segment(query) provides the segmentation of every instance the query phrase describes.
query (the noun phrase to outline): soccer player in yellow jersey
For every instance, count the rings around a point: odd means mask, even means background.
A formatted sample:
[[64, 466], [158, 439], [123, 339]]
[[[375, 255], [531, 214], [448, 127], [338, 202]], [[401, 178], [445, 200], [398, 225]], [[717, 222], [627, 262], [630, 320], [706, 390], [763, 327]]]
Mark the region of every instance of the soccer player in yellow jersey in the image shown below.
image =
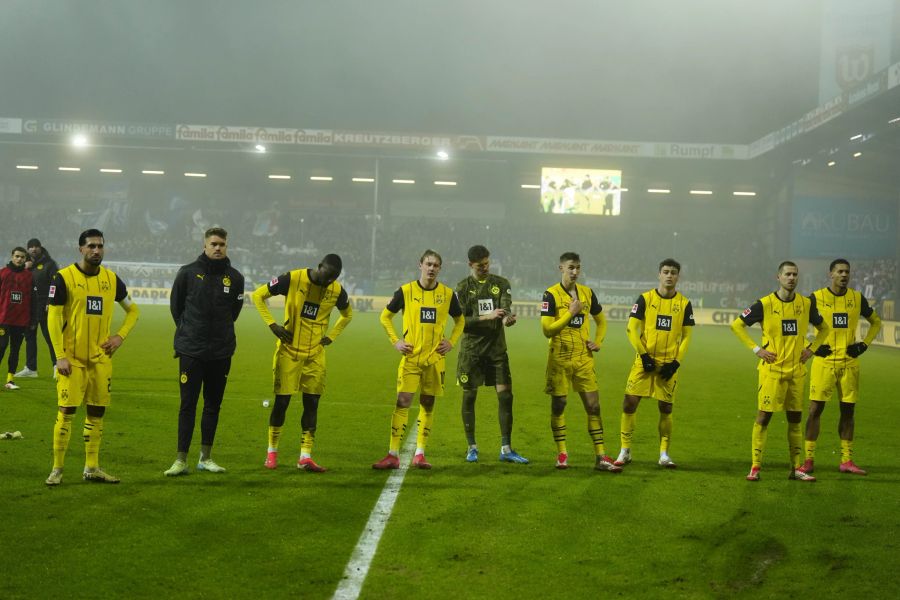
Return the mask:
[[[797, 294], [795, 290], [799, 275], [797, 264], [785, 260], [779, 265], [777, 275], [779, 290], [758, 300], [743, 312], [731, 325], [733, 332], [760, 360], [758, 364], [758, 413], [754, 424], [752, 438], [752, 465], [746, 480], [758, 482], [767, 435], [767, 428], [774, 411], [785, 411], [788, 423], [788, 438], [791, 467], [789, 480], [815, 481], [815, 477], [800, 470], [802, 449], [802, 434], [801, 427], [804, 384], [806, 372], [805, 364], [814, 354], [826, 355], [831, 351], [824, 343], [830, 333], [830, 326], [819, 313], [814, 299]], [[762, 330], [762, 343], [757, 345], [745, 329], [758, 322]], [[808, 344], [805, 335], [811, 323], [819, 332], [812, 342]]]
[[[549, 340], [549, 354], [547, 363], [545, 392], [551, 396], [551, 426], [558, 453], [556, 464], [557, 469], [568, 469], [565, 410], [570, 387], [580, 394], [587, 415], [588, 429], [595, 451], [595, 470], [619, 472], [623, 469], [606, 456], [593, 354], [600, 349], [607, 327], [605, 316], [593, 290], [576, 282], [581, 273], [580, 255], [571, 251], [561, 254], [559, 261], [561, 281], [544, 292], [541, 307], [541, 324], [543, 333]], [[589, 335], [589, 316], [595, 321], [596, 333], [593, 339]]]
[[[84, 403], [86, 410], [83, 431], [85, 446], [85, 464], [83, 479], [91, 482], [118, 483], [119, 479], [99, 468], [99, 453], [105, 410], [109, 406], [112, 369], [111, 359], [138, 320], [139, 311], [129, 295], [124, 282], [111, 271], [101, 266], [104, 255], [104, 235], [98, 229], [88, 229], [80, 235], [78, 242], [81, 260], [57, 272], [49, 289], [48, 326], [56, 355], [58, 403], [59, 407], [53, 433], [53, 468], [45, 483], [50, 487], [61, 484], [65, 456], [71, 435], [72, 421], [77, 408]], [[117, 333], [111, 336], [110, 331], [114, 301], [126, 311], [126, 318]]]
[[686, 353], [694, 324], [694, 317], [691, 302], [675, 289], [680, 274], [681, 266], [675, 259], [667, 258], [660, 263], [658, 269], [659, 286], [642, 294], [633, 306], [626, 330], [628, 338], [636, 354], [626, 385], [621, 422], [621, 450], [614, 464], [622, 466], [631, 462], [631, 450], [635, 421], [635, 414], [642, 396], [657, 399], [659, 412], [660, 455], [658, 465], [667, 468], [676, 468], [676, 463], [667, 455], [672, 429], [672, 414], [675, 390], [678, 378], [677, 371]]
[[[852, 449], [854, 433], [854, 411], [859, 389], [859, 356], [864, 353], [881, 329], [881, 320], [862, 294], [858, 291], [848, 287], [850, 275], [850, 264], [846, 259], [840, 258], [831, 262], [829, 269], [830, 285], [815, 292], [811, 295], [824, 319], [831, 325], [831, 332], [826, 341], [834, 353], [826, 357], [814, 356], [810, 376], [810, 406], [806, 425], [805, 460], [800, 470], [806, 473], [814, 472], [814, 457], [820, 426], [820, 417], [828, 401], [836, 394], [839, 401], [840, 415], [838, 429], [841, 447], [840, 472], [862, 475], [866, 475], [866, 471], [858, 467], [852, 460]], [[856, 341], [857, 326], [862, 315], [870, 325], [863, 341]]]
[[[342, 260], [337, 254], [327, 254], [315, 269], [299, 269], [282, 274], [261, 286], [253, 293], [252, 298], [264, 321], [277, 338], [273, 369], [275, 401], [270, 415], [268, 431], [268, 451], [264, 466], [270, 469], [276, 469], [279, 442], [291, 396], [295, 392], [302, 391], [303, 411], [301, 418], [301, 441], [297, 469], [319, 473], [327, 470], [315, 462], [311, 456], [317, 425], [317, 411], [320, 398], [325, 388], [325, 347], [333, 343], [352, 319], [352, 309], [347, 292], [337, 280], [342, 270]], [[265, 301], [275, 295], [286, 296], [284, 325], [276, 323]], [[329, 332], [330, 313], [335, 307], [341, 315]]]
[[[417, 421], [417, 446], [411, 466], [428, 470], [433, 466], [427, 462], [424, 453], [432, 425], [435, 397], [443, 395], [445, 374], [445, 356], [457, 343], [463, 332], [465, 324], [460, 304], [453, 290], [436, 280], [442, 265], [441, 255], [431, 249], [425, 251], [419, 261], [420, 277], [416, 280], [401, 286], [381, 314], [381, 322], [394, 348], [403, 355], [398, 369], [396, 405], [392, 415], [389, 452], [384, 458], [372, 465], [374, 469], [399, 469], [399, 454], [401, 442], [407, 426], [409, 408], [416, 392], [420, 391], [419, 400], [420, 406]], [[391, 319], [402, 310], [403, 314], [403, 336], [398, 336]], [[454, 326], [449, 339], [444, 336], [448, 316], [454, 320]]]

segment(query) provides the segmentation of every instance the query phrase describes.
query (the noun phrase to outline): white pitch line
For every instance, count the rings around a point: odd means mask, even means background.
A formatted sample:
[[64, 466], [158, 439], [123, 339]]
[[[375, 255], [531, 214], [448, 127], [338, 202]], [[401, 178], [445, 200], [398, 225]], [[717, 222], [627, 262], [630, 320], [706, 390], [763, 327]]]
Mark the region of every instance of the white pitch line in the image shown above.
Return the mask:
[[380, 541], [400, 491], [410, 460], [415, 449], [417, 433], [417, 422], [414, 420], [413, 426], [408, 433], [406, 442], [401, 451], [400, 458], [400, 468], [391, 473], [373, 509], [348, 563], [344, 571], [344, 575], [332, 598], [336, 600], [354, 600], [358, 598]]

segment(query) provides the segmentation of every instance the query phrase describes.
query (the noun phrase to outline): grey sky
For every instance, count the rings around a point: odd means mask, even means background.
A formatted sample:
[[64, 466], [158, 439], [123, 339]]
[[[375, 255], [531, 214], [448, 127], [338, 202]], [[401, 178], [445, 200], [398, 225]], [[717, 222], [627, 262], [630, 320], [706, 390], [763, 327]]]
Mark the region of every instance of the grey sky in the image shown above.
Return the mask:
[[802, 115], [817, 103], [821, 2], [812, 0], [758, 0], [751, 2], [712, 0], [559, 1], [517, 0], [288, 1], [128, 0], [97, 1], [5, 0], [0, 7], [0, 117], [60, 117], [133, 121], [346, 128], [378, 130], [646, 140], [746, 143]]

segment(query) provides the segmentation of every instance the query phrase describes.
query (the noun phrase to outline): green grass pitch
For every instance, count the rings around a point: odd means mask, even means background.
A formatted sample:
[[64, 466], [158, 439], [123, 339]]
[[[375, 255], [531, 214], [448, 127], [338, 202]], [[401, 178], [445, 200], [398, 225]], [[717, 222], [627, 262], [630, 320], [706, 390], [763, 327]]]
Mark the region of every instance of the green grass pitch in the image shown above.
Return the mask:
[[[871, 475], [858, 478], [838, 473], [837, 406], [826, 408], [817, 456], [818, 483], [789, 482], [786, 431], [782, 415], [772, 419], [761, 483], [746, 483], [756, 388], [755, 358], [723, 327], [698, 327], [680, 373], [671, 454], [680, 467], [672, 472], [657, 467], [657, 411], [653, 400], [644, 400], [638, 414], [633, 463], [620, 475], [595, 472], [581, 401], [573, 394], [567, 410], [571, 469], [555, 471], [548, 398], [542, 393], [546, 344], [536, 320], [524, 320], [508, 331], [515, 395], [514, 447], [533, 462], [526, 466], [499, 463], [495, 393], [482, 387], [477, 406], [481, 463], [465, 464], [459, 388], [451, 384], [438, 404], [428, 455], [435, 469], [408, 473], [362, 591], [362, 598], [862, 598], [895, 597], [900, 559], [900, 505], [896, 351], [873, 347], [862, 359], [862, 400], [857, 412], [856, 459]], [[301, 404], [297, 397], [288, 413], [278, 471], [264, 470], [268, 411], [260, 403], [271, 396], [271, 356], [274, 339], [251, 306], [238, 321], [238, 342], [213, 455], [229, 472], [223, 475], [194, 472], [200, 433], [195, 432], [190, 476], [168, 479], [161, 474], [174, 459], [178, 404], [177, 367], [171, 348], [173, 326], [166, 307], [143, 306], [141, 320], [114, 360], [113, 402], [106, 419], [100, 464], [123, 479], [119, 486], [90, 485], [79, 479], [83, 458], [79, 409], [62, 486], [46, 489], [56, 399], [45, 353], [41, 354], [40, 379], [24, 379], [18, 392], [0, 392], [0, 430], [22, 430], [23, 440], [0, 441], [0, 587], [3, 597], [329, 598], [335, 589], [387, 476], [369, 467], [386, 453], [398, 355], [390, 346], [374, 313], [359, 314], [328, 352], [328, 386], [321, 404], [315, 458], [330, 470], [321, 476], [295, 470]], [[632, 354], [621, 323], [611, 323], [597, 366], [608, 452], [616, 454], [622, 393]], [[448, 361], [449, 380], [455, 368], [455, 352]]]

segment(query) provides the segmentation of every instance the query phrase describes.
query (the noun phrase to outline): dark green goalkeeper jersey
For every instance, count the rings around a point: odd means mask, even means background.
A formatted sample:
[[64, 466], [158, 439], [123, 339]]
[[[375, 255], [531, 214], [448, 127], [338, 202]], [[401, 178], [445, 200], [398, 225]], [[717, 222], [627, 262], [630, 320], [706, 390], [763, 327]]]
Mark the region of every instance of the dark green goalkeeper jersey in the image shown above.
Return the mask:
[[464, 357], [470, 359], [477, 357], [493, 357], [503, 355], [507, 350], [502, 319], [478, 320], [483, 315], [488, 314], [499, 308], [511, 311], [512, 301], [509, 280], [493, 274], [488, 274], [487, 278], [481, 282], [470, 276], [459, 282], [456, 288], [456, 293], [463, 310], [465, 325], [460, 352], [460, 361]]

